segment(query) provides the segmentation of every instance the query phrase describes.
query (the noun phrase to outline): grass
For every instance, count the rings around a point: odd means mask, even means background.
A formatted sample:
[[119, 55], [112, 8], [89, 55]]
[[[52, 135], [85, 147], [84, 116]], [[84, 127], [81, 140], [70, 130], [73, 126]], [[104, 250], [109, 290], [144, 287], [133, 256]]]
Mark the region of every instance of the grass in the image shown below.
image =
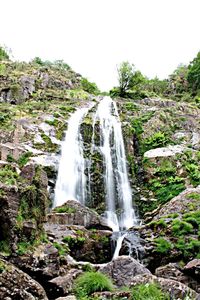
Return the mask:
[[75, 213], [76, 211], [76, 209], [68, 206], [66, 205], [63, 206], [54, 208], [54, 212], [59, 213]]
[[111, 279], [110, 279], [105, 275], [99, 272], [85, 272], [85, 273], [81, 275], [76, 279], [74, 287], [74, 292], [78, 299], [88, 299], [85, 297], [87, 297], [91, 295], [95, 292], [108, 291], [112, 291], [113, 289], [113, 285]]
[[166, 254], [170, 251], [173, 247], [172, 243], [163, 238], [158, 238], [154, 240], [156, 244], [156, 246], [155, 251], [159, 253]]
[[135, 286], [132, 290], [132, 296], [131, 300], [169, 300], [171, 299], [169, 294], [162, 291], [160, 287], [156, 284], [154, 283], [150, 283], [152, 284], [146, 283], [148, 284], [143, 284]]

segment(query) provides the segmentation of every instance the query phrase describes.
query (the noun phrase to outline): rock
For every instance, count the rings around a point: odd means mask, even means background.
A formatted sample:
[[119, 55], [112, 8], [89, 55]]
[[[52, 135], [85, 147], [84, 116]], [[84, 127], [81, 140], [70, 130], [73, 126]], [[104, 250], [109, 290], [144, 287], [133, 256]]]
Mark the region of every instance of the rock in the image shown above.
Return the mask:
[[108, 292], [106, 291], [104, 292], [97, 292], [93, 294], [93, 297], [99, 299], [114, 299], [112, 300], [117, 299], [121, 299], [125, 300], [126, 299], [131, 299], [129, 300], [133, 299], [131, 297], [131, 292], [129, 291]]
[[7, 299], [15, 299], [34, 300], [32, 299], [39, 300], [48, 300], [48, 299], [44, 290], [40, 284], [34, 280], [28, 275], [20, 270], [10, 263], [9, 263], [4, 260], [0, 259], [0, 267], [1, 265], [0, 272], [0, 299], [6, 299], [6, 297], [11, 297]]
[[110, 261], [112, 257], [112, 246], [110, 241], [112, 233], [111, 231], [99, 230], [88, 230], [82, 226], [70, 226], [59, 224], [46, 223], [44, 227], [49, 238], [53, 242], [58, 243], [65, 247], [67, 247], [70, 254], [75, 260], [79, 261], [79, 260], [87, 262], [96, 263], [94, 262], [103, 263]]
[[130, 285], [133, 279], [136, 275], [143, 274], [151, 274], [151, 272], [136, 260], [128, 256], [119, 256], [119, 257], [106, 264], [105, 266], [100, 267], [99, 271], [100, 271], [105, 274], [112, 278], [117, 287], [127, 286], [131, 286]]
[[49, 224], [50, 223], [58, 224], [75, 225], [80, 225], [85, 227], [86, 228], [92, 228], [110, 230], [110, 228], [108, 227], [106, 219], [101, 217], [94, 211], [88, 208], [79, 202], [75, 200], [67, 200], [66, 203], [59, 207], [65, 207], [65, 206], [70, 210], [74, 210], [74, 212], [72, 213], [57, 213], [54, 211], [50, 214], [47, 216]]
[[77, 300], [77, 299], [74, 295], [70, 295], [65, 297], [60, 297], [55, 300]]
[[0, 227], [1, 239], [4, 240], [8, 241], [8, 243], [11, 247], [14, 246], [16, 239], [14, 232], [14, 230], [16, 222], [16, 218], [18, 213], [19, 201], [19, 192], [17, 187], [15, 186], [8, 186], [4, 184], [0, 183], [0, 192], [1, 190], [0, 197]]
[[156, 269], [155, 271], [155, 275], [158, 277], [160, 277], [175, 280], [180, 282], [186, 285], [197, 292], [200, 293], [200, 287], [199, 282], [192, 277], [185, 274], [179, 269], [177, 264], [173, 263], [169, 263], [168, 265], [162, 266]]
[[35, 90], [35, 79], [33, 77], [23, 76], [20, 79], [21, 85], [23, 89], [23, 95], [24, 99], [28, 99], [31, 94], [32, 96], [32, 94]]
[[193, 259], [192, 261], [188, 262], [186, 266], [183, 269], [184, 272], [193, 276], [198, 280], [199, 283], [200, 281], [200, 259]]
[[186, 295], [194, 299], [198, 300], [200, 296], [199, 294], [185, 285], [177, 281], [170, 279], [162, 278], [149, 274], [144, 274], [142, 275], [138, 275], [133, 278], [132, 279], [130, 285], [131, 287], [135, 286], [139, 284], [156, 283], [160, 286], [163, 291], [168, 292], [173, 299], [185, 299]]
[[174, 156], [178, 153], [183, 153], [186, 149], [186, 148], [180, 145], [176, 145], [172, 146], [171, 145], [167, 147], [158, 148], [150, 150], [144, 153], [144, 157], [148, 158], [163, 157]]
[[50, 282], [49, 280], [50, 285], [51, 283], [49, 292], [55, 297], [62, 296], [64, 296], [68, 294], [72, 291], [73, 287], [74, 280], [82, 273], [82, 271], [77, 269], [70, 269], [66, 275], [57, 277], [53, 279]]
[[162, 207], [158, 213], [154, 218], [153, 220], [157, 220], [165, 216], [176, 213], [181, 214], [188, 212], [189, 208], [189, 207], [191, 204], [193, 200], [197, 206], [196, 205], [196, 210], [200, 209], [200, 205], [199, 201], [194, 200], [189, 197], [190, 194], [193, 193], [200, 194], [200, 186], [196, 187], [198, 188], [188, 188], [182, 192], [177, 196], [172, 199]]
[[18, 144], [7, 142], [9, 143], [4, 144], [0, 144], [0, 154], [1, 160], [3, 160], [7, 161], [7, 156], [10, 155], [16, 160], [18, 160], [21, 155], [25, 152], [24, 148], [20, 145]]

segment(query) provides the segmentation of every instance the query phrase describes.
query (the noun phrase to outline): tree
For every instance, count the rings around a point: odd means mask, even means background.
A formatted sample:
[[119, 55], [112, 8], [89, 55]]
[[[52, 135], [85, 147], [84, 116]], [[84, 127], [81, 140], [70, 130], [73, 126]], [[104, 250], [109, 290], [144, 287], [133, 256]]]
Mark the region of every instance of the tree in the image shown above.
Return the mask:
[[197, 55], [194, 59], [189, 65], [188, 69], [189, 69], [187, 78], [189, 83], [189, 85], [192, 90], [193, 94], [197, 94], [200, 89], [200, 50]]
[[9, 58], [9, 56], [5, 48], [0, 46], [0, 61], [3, 60], [8, 60]]
[[118, 78], [119, 82], [120, 96], [124, 97], [127, 91], [130, 87], [132, 82], [132, 78], [134, 75], [136, 71], [135, 70], [135, 66], [127, 61], [123, 62], [122, 62], [118, 68]]

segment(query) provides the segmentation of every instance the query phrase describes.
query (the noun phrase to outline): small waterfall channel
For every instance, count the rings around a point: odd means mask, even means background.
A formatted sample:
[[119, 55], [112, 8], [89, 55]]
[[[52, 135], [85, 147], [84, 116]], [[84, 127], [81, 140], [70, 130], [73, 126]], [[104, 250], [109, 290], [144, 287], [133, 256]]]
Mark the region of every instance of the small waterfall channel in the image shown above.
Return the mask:
[[[121, 248], [122, 242], [127, 234], [127, 230], [138, 223], [137, 217], [132, 205], [132, 193], [128, 177], [125, 150], [121, 125], [116, 103], [109, 97], [104, 97], [97, 105], [96, 112], [93, 118], [93, 126], [91, 154], [95, 148], [103, 157], [103, 166], [104, 189], [106, 205], [106, 210], [104, 216], [107, 218], [108, 226], [112, 228], [117, 241], [113, 258], [117, 257]], [[65, 139], [62, 144], [61, 155], [55, 191], [54, 207], [61, 205], [69, 199], [74, 199], [79, 201], [83, 204], [87, 205], [87, 190], [91, 191], [90, 182], [90, 173], [87, 179], [84, 171], [90, 162], [84, 158], [84, 147], [83, 138], [81, 134], [81, 124], [83, 120], [87, 115], [91, 107], [96, 104], [93, 104], [86, 108], [80, 108], [72, 115], [68, 122], [68, 129], [66, 133]], [[94, 137], [95, 124], [99, 124], [100, 144], [96, 145]]]

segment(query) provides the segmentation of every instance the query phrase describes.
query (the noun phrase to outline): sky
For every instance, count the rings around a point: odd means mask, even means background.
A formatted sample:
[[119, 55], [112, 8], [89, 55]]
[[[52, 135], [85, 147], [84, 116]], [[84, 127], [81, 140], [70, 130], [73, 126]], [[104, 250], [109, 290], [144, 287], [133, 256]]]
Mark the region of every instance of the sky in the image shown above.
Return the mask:
[[136, 66], [142, 73], [150, 78], [157, 76], [162, 79], [172, 73], [180, 63], [188, 64], [197, 54], [200, 49], [200, 0], [0, 0], [1, 13], [0, 22], [0, 45], [4, 45], [11, 49], [14, 59], [28, 61], [38, 56], [45, 60], [51, 60], [62, 59], [71, 66], [74, 70], [98, 85], [101, 90], [108, 90], [117, 85], [117, 66], [123, 61], [128, 61]]

